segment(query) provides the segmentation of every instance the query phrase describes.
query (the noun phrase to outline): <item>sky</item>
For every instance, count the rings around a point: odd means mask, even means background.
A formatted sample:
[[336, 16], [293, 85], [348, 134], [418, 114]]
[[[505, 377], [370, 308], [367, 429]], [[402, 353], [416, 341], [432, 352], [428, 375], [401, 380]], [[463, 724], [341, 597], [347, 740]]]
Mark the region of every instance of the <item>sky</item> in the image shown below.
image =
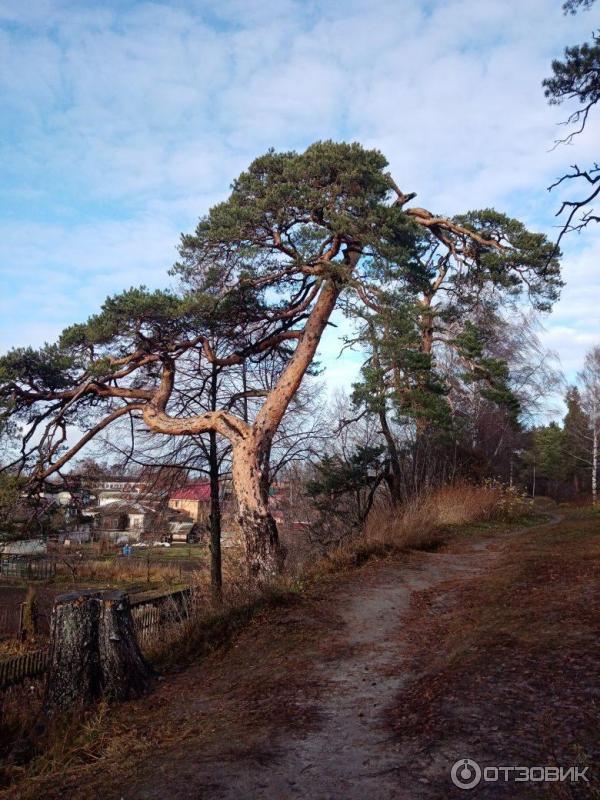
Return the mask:
[[[189, 232], [212, 204], [226, 197], [231, 181], [257, 156], [269, 148], [301, 150], [316, 139], [355, 140], [385, 153], [397, 184], [406, 192], [417, 192], [416, 204], [446, 215], [493, 206], [555, 237], [560, 193], [546, 187], [572, 163], [589, 166], [598, 154], [600, 113], [570, 147], [551, 148], [568, 110], [547, 105], [540, 83], [565, 46], [587, 40], [600, 21], [600, 6], [572, 17], [561, 14], [561, 0], [248, 0], [141, 2], [130, 0], [0, 0], [0, 269], [1, 277], [0, 350], [54, 340], [63, 328], [97, 311], [106, 296], [133, 285], [167, 286], [180, 232]], [[563, 270], [566, 285], [552, 314], [545, 319], [544, 345], [557, 352], [569, 379], [580, 369], [586, 349], [600, 342], [600, 225], [565, 240]], [[357, 371], [358, 355], [339, 358], [338, 330], [330, 329], [319, 352], [329, 386], [347, 385]]]

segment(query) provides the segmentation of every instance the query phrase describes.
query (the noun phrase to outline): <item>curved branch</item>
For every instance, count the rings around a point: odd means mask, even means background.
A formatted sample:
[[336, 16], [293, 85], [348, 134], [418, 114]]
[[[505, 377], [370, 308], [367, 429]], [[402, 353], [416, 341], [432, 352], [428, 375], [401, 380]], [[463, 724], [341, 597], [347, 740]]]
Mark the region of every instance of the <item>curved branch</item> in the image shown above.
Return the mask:
[[72, 390], [39, 392], [25, 391], [15, 384], [11, 387], [15, 396], [29, 404], [41, 401], [62, 400], [71, 402], [87, 394], [93, 394], [99, 397], [108, 397], [137, 400], [151, 400], [154, 394], [153, 390], [106, 386], [96, 383], [89, 383]]
[[145, 407], [141, 404], [133, 403], [115, 410], [92, 428], [56, 462], [44, 470], [36, 473], [34, 477], [38, 480], [43, 480], [61, 468], [66, 463], [103, 429], [122, 416], [136, 410], [141, 410]]
[[418, 224], [431, 230], [437, 237], [442, 239], [446, 245], [448, 243], [444, 237], [437, 233], [437, 230], [443, 230], [452, 233], [461, 238], [471, 240], [485, 247], [501, 250], [505, 249], [501, 243], [493, 239], [488, 239], [474, 231], [457, 224], [446, 218], [435, 216], [430, 212], [422, 208], [415, 207], [406, 209], [404, 213], [411, 218]]
[[[332, 280], [327, 280], [323, 284], [317, 301], [308, 319], [296, 349], [274, 388], [270, 393], [257, 415], [253, 431], [264, 440], [269, 440], [274, 434], [291, 400], [295, 394], [309, 365], [314, 356], [324, 330], [337, 301], [341, 288]], [[356, 262], [360, 256], [354, 250], [349, 257]]]
[[212, 411], [186, 418], [173, 418], [165, 411], [174, 387], [175, 375], [175, 365], [173, 359], [167, 356], [162, 356], [163, 369], [159, 386], [155, 392], [150, 403], [144, 406], [143, 417], [145, 424], [154, 432], [172, 435], [195, 435], [211, 431], [219, 433], [232, 442], [238, 442], [248, 436], [250, 429], [248, 425], [227, 411]]
[[144, 405], [143, 419], [148, 428], [154, 432], [170, 435], [196, 435], [212, 431], [219, 433], [233, 443], [237, 443], [249, 436], [251, 427], [234, 415], [225, 411], [208, 412], [187, 418], [172, 418], [164, 411], [152, 404]]
[[230, 356], [218, 357], [215, 353], [208, 339], [206, 337], [203, 342], [203, 351], [209, 362], [218, 366], [229, 366], [241, 364], [251, 355], [255, 355], [266, 351], [285, 341], [301, 339], [302, 331], [298, 330], [288, 330], [273, 335], [263, 340], [256, 345], [250, 347], [243, 351], [231, 354]]
[[227, 404], [229, 408], [233, 407], [237, 401], [247, 398], [254, 398], [267, 397], [270, 391], [266, 389], [249, 389], [249, 390], [237, 392], [231, 396]]

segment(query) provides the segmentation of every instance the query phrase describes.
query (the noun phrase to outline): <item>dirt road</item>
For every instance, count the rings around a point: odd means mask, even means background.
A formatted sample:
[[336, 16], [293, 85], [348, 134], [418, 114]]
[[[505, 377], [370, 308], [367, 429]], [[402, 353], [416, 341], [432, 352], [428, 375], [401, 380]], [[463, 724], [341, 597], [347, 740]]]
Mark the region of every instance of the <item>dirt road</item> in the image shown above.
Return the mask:
[[323, 686], [319, 726], [286, 742], [267, 766], [250, 759], [228, 764], [225, 776], [215, 760], [208, 768], [218, 780], [212, 780], [213, 796], [221, 798], [294, 798], [363, 800], [367, 798], [414, 798], [414, 790], [401, 794], [397, 747], [386, 726], [385, 710], [408, 676], [402, 668], [405, 645], [400, 634], [403, 616], [408, 610], [413, 593], [433, 586], [440, 581], [481, 569], [489, 556], [485, 551], [476, 551], [467, 556], [428, 555], [415, 560], [410, 566], [381, 566], [375, 575], [338, 596], [337, 611], [343, 622], [342, 636], [347, 654], [344, 658], [316, 665], [318, 683]]
[[[120, 786], [123, 800], [202, 798], [272, 800], [287, 798], [363, 800], [410, 799], [422, 796], [419, 787], [403, 785], [399, 743], [391, 733], [386, 717], [387, 710], [404, 682], [414, 677], [403, 667], [408, 645], [402, 635], [403, 622], [415, 593], [449, 582], [473, 580], [496, 555], [492, 546], [481, 542], [454, 553], [416, 553], [405, 563], [378, 563], [352, 576], [327, 598], [337, 615], [334, 658], [329, 647], [312, 655], [308, 669], [311, 685], [317, 685], [318, 700], [306, 701], [316, 713], [312, 725], [298, 724], [294, 713], [269, 741], [258, 747], [226, 747], [224, 752], [191, 753], [186, 746], [187, 761], [183, 775], [168, 766], [170, 757], [181, 765], [184, 754], [170, 751], [161, 755], [160, 780], [156, 774], [156, 754], [128, 785]], [[162, 780], [169, 773], [168, 788]]]
[[[557, 752], [563, 763], [580, 753], [591, 754], [595, 742], [594, 689], [589, 680], [597, 666], [594, 627], [598, 565], [596, 521], [576, 522], [554, 534], [557, 519], [524, 533], [516, 529], [457, 538], [451, 547], [435, 553], [417, 553], [367, 564], [343, 577], [338, 576], [288, 606], [269, 609], [239, 634], [229, 648], [220, 650], [176, 675], [168, 675], [148, 698], [112, 708], [84, 744], [89, 763], [31, 782], [25, 791], [14, 791], [7, 797], [83, 800], [328, 800], [443, 800], [465, 796], [449, 782], [450, 767], [461, 755], [495, 759], [513, 751], [533, 759], [525, 763], [546, 763], [547, 753]], [[485, 605], [488, 592], [504, 587], [488, 643], [476, 648], [470, 671], [461, 676], [462, 661], [448, 673], [426, 674], [431, 661], [445, 654], [445, 620], [462, 613], [467, 627]], [[479, 786], [478, 798], [530, 798], [528, 787]], [[562, 707], [571, 709], [562, 718], [569, 729], [556, 728], [559, 750], [538, 747]], [[540, 649], [527, 633], [532, 625], [550, 636]], [[402, 715], [420, 685], [417, 714]], [[572, 568], [556, 572], [557, 559], [572, 559]], [[505, 615], [513, 628], [502, 629], [504, 611], [515, 597], [511, 612]], [[548, 697], [548, 708], [540, 708], [538, 697]], [[528, 562], [528, 578], [519, 571]]]

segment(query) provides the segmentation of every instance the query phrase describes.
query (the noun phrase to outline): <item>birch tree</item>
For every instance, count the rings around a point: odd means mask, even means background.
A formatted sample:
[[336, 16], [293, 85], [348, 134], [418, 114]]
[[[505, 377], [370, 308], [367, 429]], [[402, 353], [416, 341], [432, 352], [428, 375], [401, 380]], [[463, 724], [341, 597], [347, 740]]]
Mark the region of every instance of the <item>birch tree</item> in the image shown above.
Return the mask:
[[597, 504], [598, 453], [600, 430], [600, 346], [596, 346], [586, 354], [583, 369], [579, 375], [582, 386], [582, 397], [584, 409], [588, 416], [591, 433], [591, 480], [593, 505]]

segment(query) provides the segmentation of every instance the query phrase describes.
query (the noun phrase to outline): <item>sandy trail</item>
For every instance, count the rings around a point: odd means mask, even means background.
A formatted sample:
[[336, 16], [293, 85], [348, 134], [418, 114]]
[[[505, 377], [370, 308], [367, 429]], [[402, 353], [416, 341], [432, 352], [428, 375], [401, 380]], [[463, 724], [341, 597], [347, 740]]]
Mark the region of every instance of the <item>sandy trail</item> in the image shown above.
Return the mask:
[[[523, 531], [517, 528], [477, 540], [455, 540], [448, 551], [412, 553], [399, 560], [374, 561], [322, 587], [314, 598], [306, 597], [294, 606], [273, 611], [264, 621], [246, 627], [229, 649], [164, 680], [147, 699], [115, 709], [117, 723], [133, 724], [136, 737], [155, 744], [106, 760], [61, 781], [46, 784], [41, 795], [50, 800], [67, 797], [82, 800], [254, 800], [439, 800], [435, 786], [447, 786], [448, 768], [458, 757], [451, 745], [428, 753], [395, 735], [389, 716], [401, 691], [421, 677], [414, 672], [414, 643], [406, 628], [423, 591], [435, 590], [436, 607], [454, 603], [455, 591], [490, 570], [508, 542]], [[556, 515], [546, 527], [562, 520]]]
[[289, 742], [283, 752], [269, 764], [268, 770], [257, 770], [254, 764], [238, 764], [235, 782], [222, 787], [218, 796], [223, 799], [244, 796], [259, 798], [346, 798], [350, 800], [369, 798], [400, 798], [396, 744], [386, 728], [383, 712], [408, 676], [402, 672], [404, 646], [398, 633], [414, 592], [430, 588], [453, 573], [465, 570], [456, 557], [438, 556], [426, 558], [421, 566], [380, 568], [376, 581], [356, 588], [350, 597], [340, 599], [338, 611], [344, 622], [344, 631], [350, 654], [338, 663], [322, 665], [319, 678], [326, 687], [320, 707], [321, 723], [319, 728]]
[[402, 786], [402, 755], [385, 719], [385, 712], [404, 682], [414, 676], [402, 671], [409, 647], [402, 635], [403, 621], [415, 593], [455, 579], [470, 580], [488, 566], [497, 553], [489, 542], [471, 544], [461, 553], [423, 553], [412, 556], [409, 564], [379, 563], [372, 570], [355, 575], [331, 597], [342, 623], [340, 633], [344, 657], [315, 664], [316, 678], [322, 689], [318, 705], [319, 723], [308, 731], [294, 732], [293, 718], [285, 735], [278, 738], [269, 753], [248, 754], [235, 758], [208, 757], [197, 764], [186, 782], [172, 781], [169, 795], [156, 794], [156, 783], [144, 781], [122, 795], [128, 800], [157, 797], [274, 800], [298, 798], [314, 800], [385, 800], [389, 798], [413, 800], [420, 795], [416, 786]]

